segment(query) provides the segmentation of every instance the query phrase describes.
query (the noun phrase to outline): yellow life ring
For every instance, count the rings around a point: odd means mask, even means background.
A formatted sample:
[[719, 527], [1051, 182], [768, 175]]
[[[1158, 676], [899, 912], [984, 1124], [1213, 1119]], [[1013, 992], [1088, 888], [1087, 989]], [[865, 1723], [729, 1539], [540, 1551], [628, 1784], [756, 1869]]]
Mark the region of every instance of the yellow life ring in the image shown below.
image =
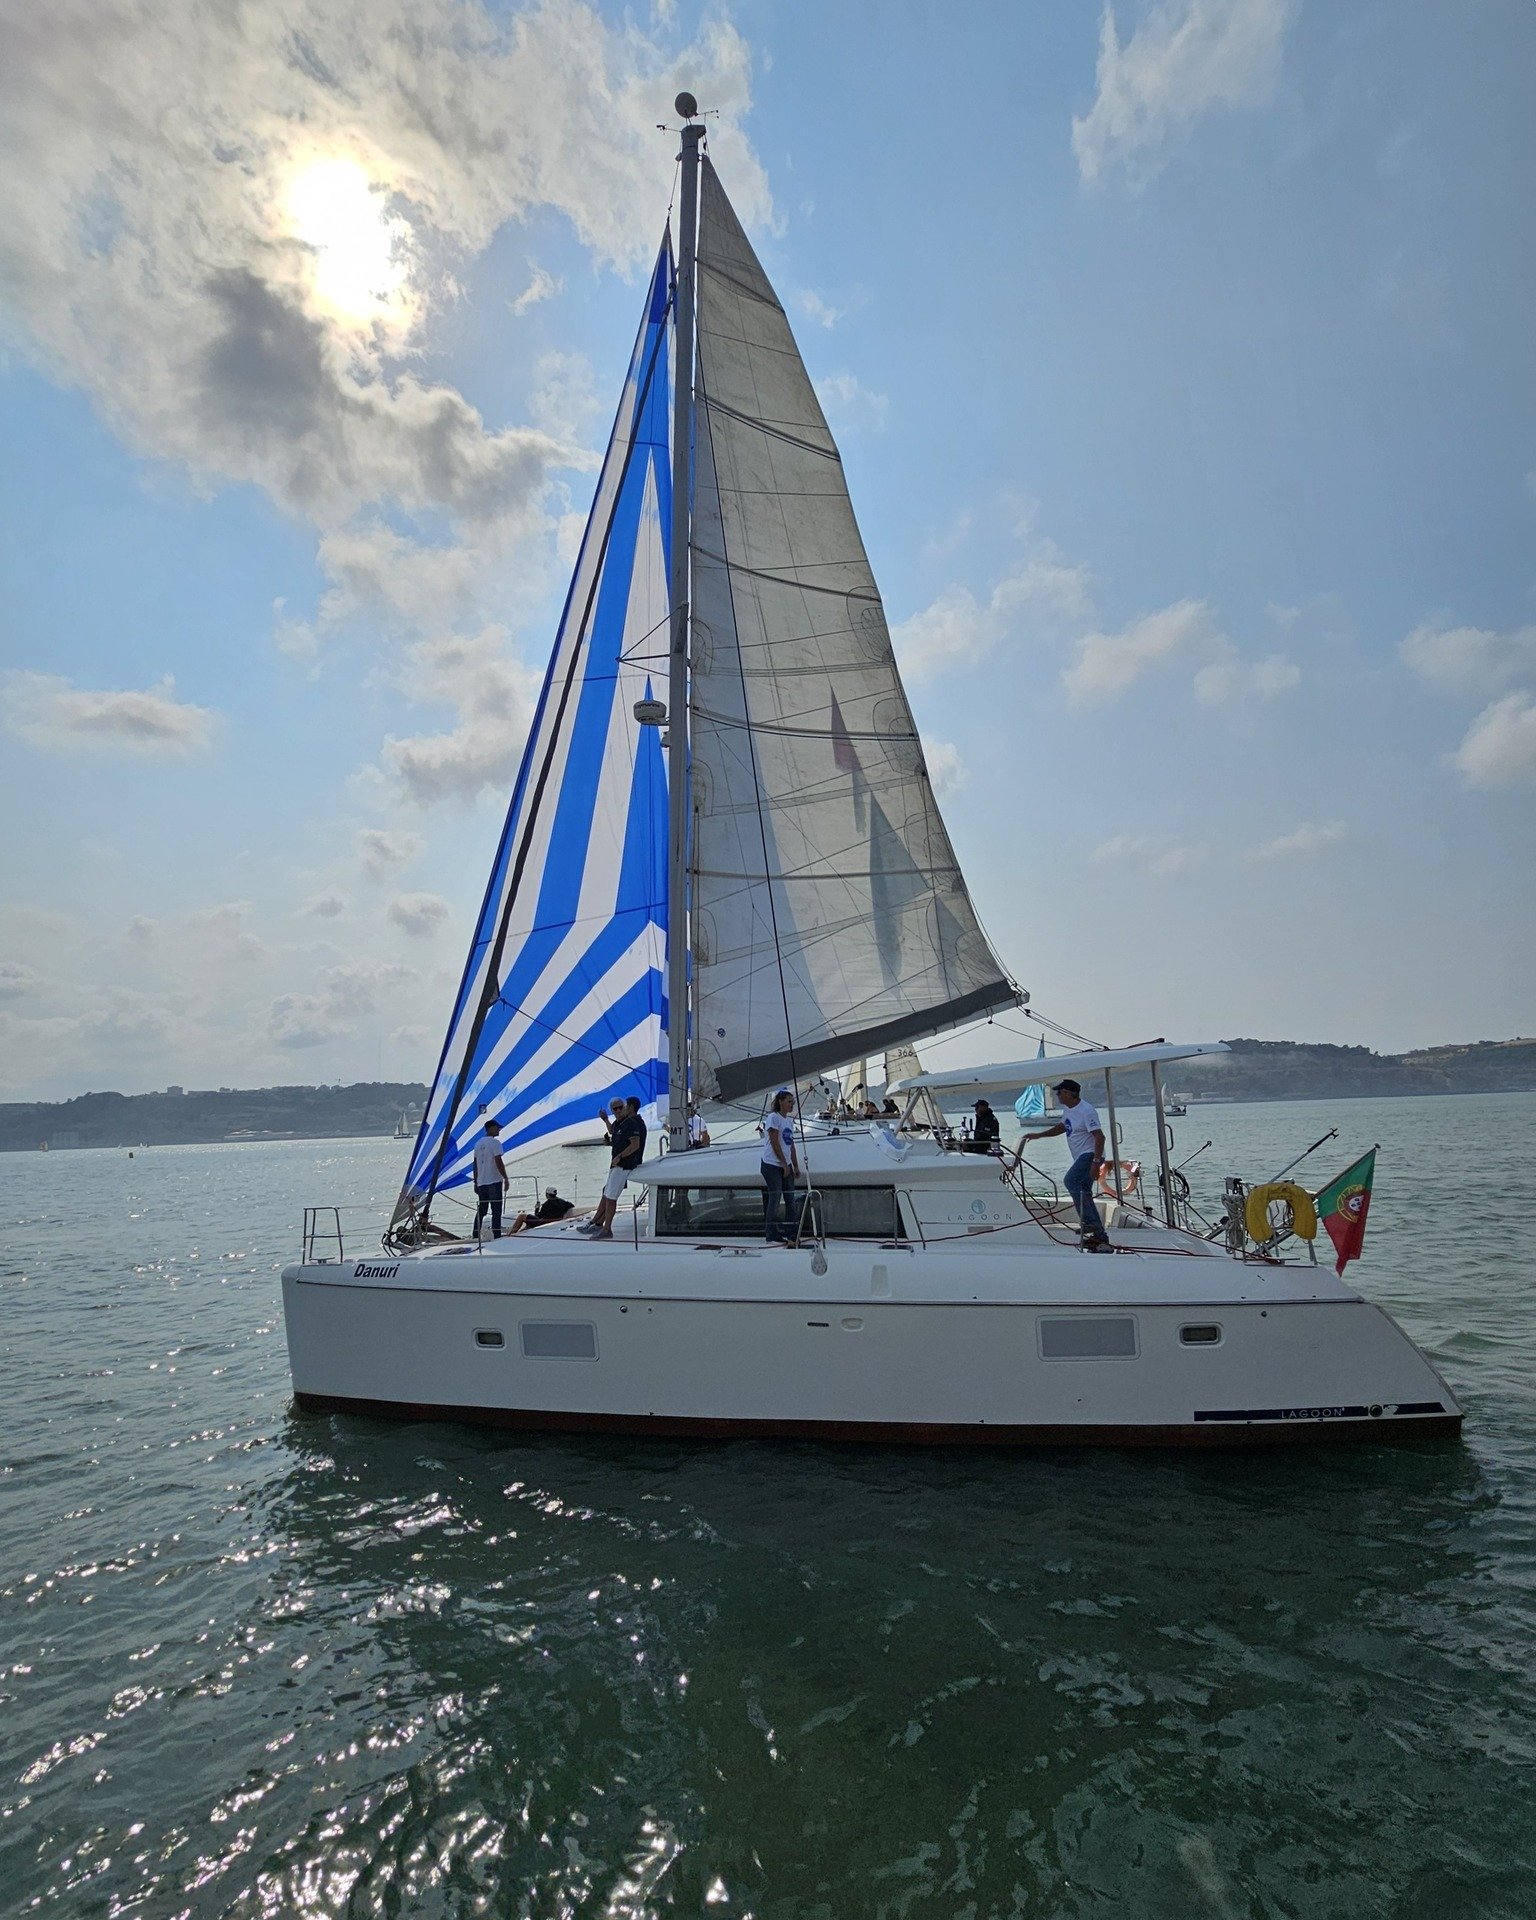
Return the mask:
[[1250, 1190], [1245, 1203], [1245, 1225], [1250, 1238], [1259, 1244], [1275, 1238], [1275, 1229], [1269, 1218], [1269, 1207], [1281, 1200], [1289, 1206], [1291, 1213], [1291, 1230], [1301, 1239], [1311, 1241], [1316, 1237], [1319, 1217], [1312, 1196], [1295, 1182], [1282, 1181], [1262, 1184]]

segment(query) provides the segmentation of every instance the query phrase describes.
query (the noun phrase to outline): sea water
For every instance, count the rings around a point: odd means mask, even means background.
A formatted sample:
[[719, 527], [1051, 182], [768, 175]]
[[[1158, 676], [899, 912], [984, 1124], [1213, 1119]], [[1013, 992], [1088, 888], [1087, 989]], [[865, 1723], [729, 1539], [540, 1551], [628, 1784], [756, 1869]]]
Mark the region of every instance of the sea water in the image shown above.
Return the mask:
[[[361, 1252], [392, 1201], [408, 1148], [389, 1139], [0, 1156], [5, 1382], [0, 1517], [0, 1912], [87, 1915], [377, 1915], [1140, 1916], [1511, 1916], [1536, 1913], [1536, 1477], [1535, 1096], [1197, 1108], [1176, 1125], [1178, 1158], [1215, 1137], [1189, 1174], [1208, 1203], [1226, 1172], [1265, 1177], [1330, 1125], [1341, 1133], [1303, 1168], [1314, 1186], [1379, 1140], [1378, 1183], [1358, 1280], [1429, 1352], [1467, 1408], [1462, 1444], [1238, 1454], [935, 1451], [528, 1436], [295, 1414], [290, 1405], [278, 1283], [306, 1201], [344, 1203]], [[594, 1199], [603, 1156], [570, 1154], [536, 1169]], [[1129, 1111], [1126, 1151], [1147, 1154], [1150, 1117]]]

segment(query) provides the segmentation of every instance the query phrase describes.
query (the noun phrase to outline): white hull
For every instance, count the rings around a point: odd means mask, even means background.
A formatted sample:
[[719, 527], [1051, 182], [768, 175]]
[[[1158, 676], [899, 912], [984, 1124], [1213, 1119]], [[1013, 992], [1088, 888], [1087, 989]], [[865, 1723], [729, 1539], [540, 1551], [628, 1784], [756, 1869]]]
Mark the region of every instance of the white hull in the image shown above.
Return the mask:
[[[1441, 1378], [1390, 1318], [1316, 1267], [1256, 1267], [1205, 1254], [1124, 1253], [1108, 1258], [1029, 1242], [1023, 1234], [925, 1247], [830, 1243], [825, 1275], [813, 1273], [810, 1251], [666, 1244], [639, 1237], [594, 1247], [567, 1228], [491, 1245], [288, 1268], [283, 1277], [285, 1322], [299, 1406], [536, 1427], [990, 1443], [1230, 1444], [1423, 1437], [1457, 1432], [1462, 1413]], [[1219, 1328], [1217, 1339], [1188, 1345], [1183, 1328]]]

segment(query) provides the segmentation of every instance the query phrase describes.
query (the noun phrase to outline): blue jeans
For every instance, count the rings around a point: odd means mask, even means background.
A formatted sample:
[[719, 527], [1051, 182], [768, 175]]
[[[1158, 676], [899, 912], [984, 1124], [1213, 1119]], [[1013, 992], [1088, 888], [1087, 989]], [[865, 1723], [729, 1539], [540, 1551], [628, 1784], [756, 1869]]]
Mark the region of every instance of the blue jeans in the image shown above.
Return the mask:
[[1077, 1156], [1065, 1176], [1064, 1185], [1076, 1208], [1084, 1231], [1094, 1237], [1104, 1237], [1105, 1229], [1093, 1196], [1093, 1153], [1089, 1151]]
[[486, 1214], [489, 1209], [492, 1225], [492, 1238], [501, 1238], [504, 1190], [499, 1181], [495, 1185], [477, 1186], [476, 1190], [478, 1203], [474, 1227], [475, 1236], [479, 1237]]
[[793, 1174], [778, 1165], [763, 1162], [760, 1168], [764, 1184], [763, 1206], [765, 1239], [778, 1240], [783, 1238], [782, 1225], [786, 1223], [793, 1204]]

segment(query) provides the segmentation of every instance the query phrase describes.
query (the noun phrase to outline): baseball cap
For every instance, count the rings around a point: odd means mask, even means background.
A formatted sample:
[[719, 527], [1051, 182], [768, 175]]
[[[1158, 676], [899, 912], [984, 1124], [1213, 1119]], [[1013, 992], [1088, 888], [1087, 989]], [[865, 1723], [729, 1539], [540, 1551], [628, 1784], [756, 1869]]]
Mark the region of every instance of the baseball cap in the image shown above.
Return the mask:
[[1064, 1091], [1081, 1092], [1080, 1085], [1075, 1079], [1067, 1078], [1053, 1085], [1052, 1091], [1059, 1093]]

